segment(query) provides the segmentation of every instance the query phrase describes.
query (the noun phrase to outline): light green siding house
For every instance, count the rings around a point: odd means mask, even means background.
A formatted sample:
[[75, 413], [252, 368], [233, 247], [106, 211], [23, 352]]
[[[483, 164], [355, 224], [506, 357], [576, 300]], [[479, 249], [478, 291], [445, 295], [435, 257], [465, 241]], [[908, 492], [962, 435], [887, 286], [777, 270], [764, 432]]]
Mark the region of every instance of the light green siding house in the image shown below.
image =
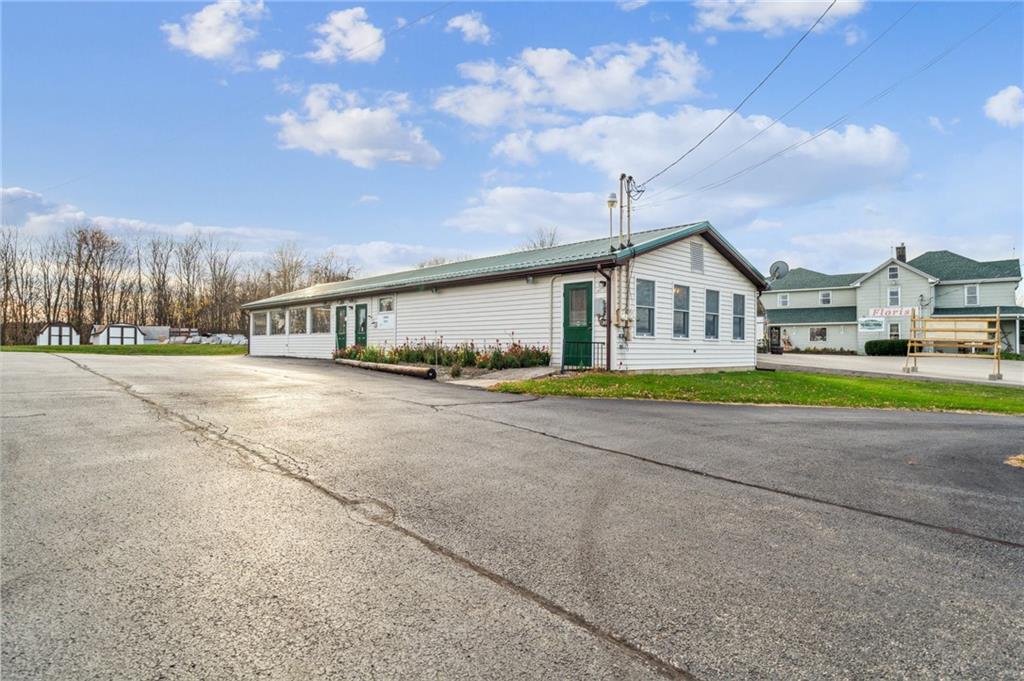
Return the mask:
[[912, 313], [922, 317], [983, 317], [995, 319], [997, 307], [1001, 321], [1000, 335], [1005, 349], [1021, 352], [1024, 308], [1017, 305], [1014, 295], [1022, 279], [1020, 260], [977, 261], [946, 250], [926, 252], [910, 260], [906, 260], [906, 247], [901, 245], [896, 255], [868, 272], [832, 275], [796, 267], [784, 277], [774, 280], [762, 295], [767, 327], [779, 327], [785, 344], [796, 349], [847, 350], [863, 354], [865, 344], [872, 340], [908, 337]]

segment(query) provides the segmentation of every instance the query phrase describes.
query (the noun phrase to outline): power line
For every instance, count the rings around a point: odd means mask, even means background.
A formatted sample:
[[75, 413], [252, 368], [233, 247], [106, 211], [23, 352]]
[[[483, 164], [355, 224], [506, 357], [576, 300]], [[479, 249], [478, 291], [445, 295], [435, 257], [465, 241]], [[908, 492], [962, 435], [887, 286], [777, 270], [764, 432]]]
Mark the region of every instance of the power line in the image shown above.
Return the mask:
[[[451, 0], [440, 5], [436, 8], [402, 25], [385, 32], [376, 40], [348, 53], [349, 58], [381, 43], [392, 36], [419, 24], [454, 4], [456, 0]], [[243, 111], [255, 105], [264, 103], [274, 97], [274, 92], [267, 95], [251, 100], [245, 104], [222, 111], [217, 117], [197, 124], [160, 142], [164, 144], [177, 141], [205, 127], [212, 122], [219, 121], [225, 116]], [[41, 188], [36, 193], [42, 194], [99, 174], [102, 170], [83, 174], [61, 182]], [[6, 206], [28, 198], [28, 194], [1, 201], [0, 205]], [[153, 145], [135, 155], [138, 157], [142, 153], [154, 150], [157, 145]]]
[[810, 137], [786, 147], [757, 162], [716, 181], [702, 186], [690, 192], [673, 196], [654, 203], [639, 207], [634, 210], [648, 209], [721, 187], [793, 150], [806, 145], [842, 124], [855, 112], [885, 97], [906, 82], [931, 68], [972, 38], [990, 26], [1014, 5], [1008, 4], [980, 26], [950, 45], [914, 71], [904, 76], [842, 115]]
[[707, 133], [695, 144], [683, 154], [639, 185], [642, 192], [646, 185], [666, 172], [676, 165], [698, 148], [730, 119], [770, 78], [788, 59], [802, 42], [807, 38], [825, 17], [838, 0], [833, 0], [812, 25], [784, 55], [781, 59], [743, 99], [739, 104], [735, 107], [713, 128]]
[[653, 199], [685, 183], [708, 170], [754, 141], [787, 117], [828, 85], [846, 70], [897, 26], [920, 2], [915, 2], [881, 33], [836, 71], [785, 112], [776, 118], [767, 126], [758, 130], [755, 134], [727, 153], [677, 182], [651, 194], [648, 198]]

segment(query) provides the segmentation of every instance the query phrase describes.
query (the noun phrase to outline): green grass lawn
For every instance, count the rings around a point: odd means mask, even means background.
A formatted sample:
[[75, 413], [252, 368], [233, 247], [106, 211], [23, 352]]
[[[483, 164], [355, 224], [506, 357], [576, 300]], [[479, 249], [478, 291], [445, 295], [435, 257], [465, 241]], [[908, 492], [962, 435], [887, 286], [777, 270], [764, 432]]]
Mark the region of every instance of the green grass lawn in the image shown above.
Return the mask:
[[556, 377], [498, 384], [493, 389], [501, 392], [600, 398], [654, 399], [683, 401], [906, 409], [944, 411], [972, 411], [1024, 415], [1024, 388], [932, 382], [898, 379], [832, 375], [777, 371], [773, 372], [748, 371], [684, 375], [587, 373], [566, 377]]
[[0, 346], [0, 351], [9, 352], [42, 352], [67, 354], [74, 353], [122, 355], [204, 356], [221, 355], [241, 355], [246, 353], [247, 345], [193, 344], [146, 344], [142, 345], [106, 346], [102, 345], [52, 346], [20, 345]]

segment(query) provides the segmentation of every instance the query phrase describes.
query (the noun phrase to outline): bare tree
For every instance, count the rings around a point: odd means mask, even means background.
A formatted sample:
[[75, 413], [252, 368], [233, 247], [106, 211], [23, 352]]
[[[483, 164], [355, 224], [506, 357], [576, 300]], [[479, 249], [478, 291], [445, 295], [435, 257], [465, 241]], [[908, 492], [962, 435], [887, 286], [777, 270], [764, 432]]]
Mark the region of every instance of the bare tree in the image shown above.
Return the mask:
[[148, 280], [152, 310], [152, 322], [157, 325], [167, 325], [171, 324], [173, 294], [171, 276], [171, 269], [174, 250], [174, 242], [165, 236], [153, 236], [148, 243], [146, 264], [148, 271]]
[[526, 239], [520, 246], [520, 250], [532, 250], [552, 247], [561, 243], [557, 226], [553, 226], [548, 228], [538, 227], [531, 236]]
[[436, 266], [451, 262], [446, 256], [433, 256], [416, 264], [416, 267], [421, 269], [424, 268]]
[[347, 258], [341, 258], [334, 249], [328, 249], [315, 258], [310, 264], [308, 275], [308, 284], [311, 285], [349, 280], [353, 278], [358, 274], [359, 268]]
[[205, 255], [208, 304], [204, 316], [205, 325], [209, 328], [221, 331], [233, 330], [235, 325], [234, 312], [238, 305], [238, 273], [239, 267], [236, 261], [234, 247], [220, 247], [211, 237], [205, 244]]
[[58, 235], [51, 235], [42, 244], [39, 255], [39, 272], [44, 321], [49, 322], [65, 319], [65, 305], [66, 285], [70, 270], [71, 253], [67, 246], [66, 239]]
[[175, 257], [174, 261], [177, 297], [176, 295], [175, 317], [180, 325], [197, 328], [201, 311], [202, 297], [203, 243], [198, 233], [194, 233], [183, 241], [176, 244], [174, 251]]
[[306, 273], [307, 261], [305, 255], [294, 241], [288, 241], [277, 247], [271, 255], [272, 289], [272, 294], [280, 294], [289, 292], [304, 286]]

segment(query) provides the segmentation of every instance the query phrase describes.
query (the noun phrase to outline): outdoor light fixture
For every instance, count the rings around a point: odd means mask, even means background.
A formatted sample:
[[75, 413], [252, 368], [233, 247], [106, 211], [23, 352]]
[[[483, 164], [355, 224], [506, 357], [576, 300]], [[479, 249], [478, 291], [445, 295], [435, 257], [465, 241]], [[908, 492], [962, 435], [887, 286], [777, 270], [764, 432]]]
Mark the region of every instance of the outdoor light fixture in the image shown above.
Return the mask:
[[532, 275], [528, 275], [526, 278], [526, 283], [530, 284], [534, 283], [534, 278]]

